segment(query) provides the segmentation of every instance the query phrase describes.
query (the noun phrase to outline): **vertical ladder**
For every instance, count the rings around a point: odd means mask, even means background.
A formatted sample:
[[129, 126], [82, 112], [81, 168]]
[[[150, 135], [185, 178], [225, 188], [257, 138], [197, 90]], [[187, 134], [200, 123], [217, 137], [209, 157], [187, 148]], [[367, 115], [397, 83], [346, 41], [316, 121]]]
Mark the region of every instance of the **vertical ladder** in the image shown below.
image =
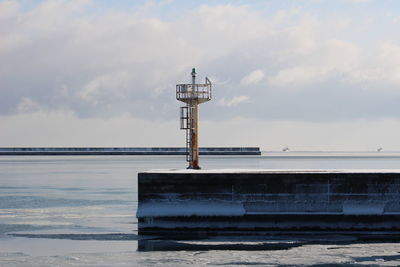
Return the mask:
[[191, 131], [190, 129], [186, 129], [186, 160], [187, 162], [191, 162], [193, 158], [193, 156], [190, 150], [191, 146]]
[[193, 120], [192, 115], [192, 111], [193, 107], [189, 105], [185, 105], [187, 106], [180, 107], [180, 129], [185, 130], [186, 130], [186, 161], [190, 163], [193, 159], [193, 151], [191, 151], [192, 143]]

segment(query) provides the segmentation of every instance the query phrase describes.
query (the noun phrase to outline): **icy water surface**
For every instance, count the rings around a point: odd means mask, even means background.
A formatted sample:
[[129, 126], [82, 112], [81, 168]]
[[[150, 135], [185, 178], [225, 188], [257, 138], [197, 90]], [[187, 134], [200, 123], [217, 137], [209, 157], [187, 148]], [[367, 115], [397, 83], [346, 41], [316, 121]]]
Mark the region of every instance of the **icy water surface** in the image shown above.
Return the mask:
[[[264, 233], [257, 236], [236, 235], [198, 239], [193, 238], [166, 240], [156, 237], [138, 236], [135, 214], [137, 206], [137, 172], [150, 169], [186, 168], [184, 157], [176, 156], [33, 156], [29, 157], [21, 156], [6, 157], [0, 155], [0, 266], [186, 266], [190, 265], [223, 266], [265, 266], [286, 265], [290, 266], [305, 265], [327, 266], [333, 264], [353, 266], [366, 265], [379, 265], [395, 266], [400, 264], [400, 233], [386, 233], [385, 239], [380, 237], [382, 233], [371, 236], [364, 233], [344, 233], [328, 234], [320, 232], [296, 233]], [[232, 157], [201, 157], [202, 168], [247, 168], [318, 169], [322, 168], [337, 169], [400, 169], [400, 153], [264, 153], [264, 156]]]

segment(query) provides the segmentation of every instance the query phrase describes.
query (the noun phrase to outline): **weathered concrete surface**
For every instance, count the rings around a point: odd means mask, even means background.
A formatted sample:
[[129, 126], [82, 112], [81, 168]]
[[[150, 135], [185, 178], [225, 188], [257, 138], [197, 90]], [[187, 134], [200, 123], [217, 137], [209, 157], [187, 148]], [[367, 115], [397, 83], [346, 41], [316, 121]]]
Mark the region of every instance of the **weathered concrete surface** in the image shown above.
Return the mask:
[[[0, 148], [0, 155], [186, 155], [186, 149], [181, 147], [86, 147], [33, 147], [21, 147], [17, 148]], [[198, 150], [201, 155], [261, 155], [260, 149], [257, 147], [203, 147]]]
[[400, 230], [400, 170], [331, 170], [298, 170], [203, 170], [199, 171], [183, 170], [173, 171], [152, 171], [139, 173], [138, 181], [139, 191], [139, 205], [137, 213], [140, 233], [170, 229], [181, 230], [185, 229], [220, 230], [291, 229], [393, 229]]

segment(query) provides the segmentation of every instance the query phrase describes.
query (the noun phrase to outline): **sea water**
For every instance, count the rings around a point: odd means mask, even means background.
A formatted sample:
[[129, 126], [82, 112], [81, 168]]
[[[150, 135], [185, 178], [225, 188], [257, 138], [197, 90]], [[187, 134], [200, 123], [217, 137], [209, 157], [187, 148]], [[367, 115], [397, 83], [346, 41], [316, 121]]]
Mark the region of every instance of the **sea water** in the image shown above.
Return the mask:
[[[327, 234], [314, 232], [270, 234], [255, 236], [220, 236], [201, 239], [167, 240], [157, 237], [138, 236], [137, 231], [137, 220], [135, 216], [137, 205], [137, 173], [144, 170], [157, 169], [186, 168], [185, 158], [180, 156], [0, 156], [0, 266], [194, 266], [242, 266], [253, 265], [264, 266], [287, 265], [291, 266], [336, 264], [351, 265], [383, 265], [394, 266], [400, 264], [400, 245], [396, 237], [382, 240], [361, 239], [350, 233]], [[201, 167], [208, 169], [224, 168], [301, 169], [400, 169], [400, 153], [372, 152], [368, 153], [332, 152], [263, 152], [263, 156], [201, 156]]]

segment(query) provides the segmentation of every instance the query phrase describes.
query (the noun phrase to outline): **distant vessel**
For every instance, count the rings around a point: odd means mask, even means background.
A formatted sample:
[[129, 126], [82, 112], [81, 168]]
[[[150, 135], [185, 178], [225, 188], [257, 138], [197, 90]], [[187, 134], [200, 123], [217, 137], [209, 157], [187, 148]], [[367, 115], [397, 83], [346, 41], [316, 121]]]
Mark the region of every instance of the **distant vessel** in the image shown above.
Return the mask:
[[380, 147], [377, 149], [377, 152], [381, 152], [383, 149], [384, 148]]
[[288, 152], [290, 150], [289, 147], [285, 147], [281, 150], [284, 152]]

